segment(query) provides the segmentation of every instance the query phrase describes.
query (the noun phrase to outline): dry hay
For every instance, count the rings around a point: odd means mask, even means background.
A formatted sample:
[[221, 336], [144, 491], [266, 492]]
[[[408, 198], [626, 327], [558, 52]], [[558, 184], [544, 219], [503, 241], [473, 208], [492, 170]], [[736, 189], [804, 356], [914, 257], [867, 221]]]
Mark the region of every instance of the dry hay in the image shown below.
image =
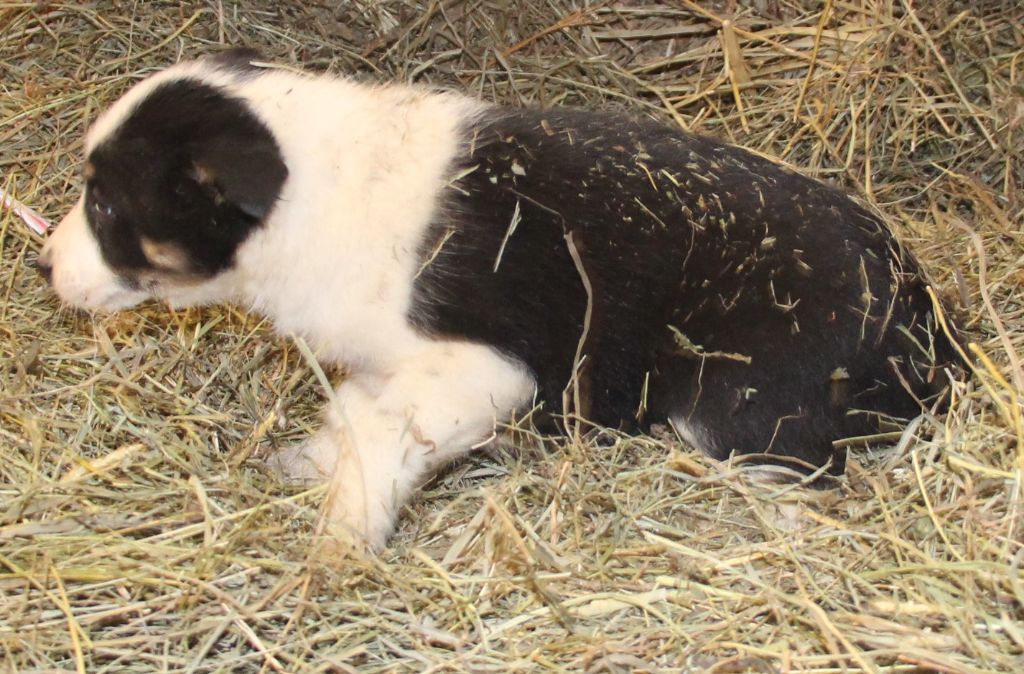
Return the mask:
[[604, 2], [583, 6], [575, 0], [416, 0], [342, 3], [120, 2], [52, 4], [9, 0], [0, 7], [0, 173], [3, 187], [55, 219], [76, 199], [82, 133], [96, 113], [133, 82], [168, 63], [228, 44], [253, 44], [281, 62], [373, 80], [409, 80], [451, 87], [503, 102], [624, 108], [751, 146], [842, 186], [883, 211], [950, 297], [969, 331], [978, 368], [970, 382], [955, 389], [952, 411], [922, 416], [904, 433], [859, 450], [840, 489], [821, 492], [751, 482], [740, 467], [710, 463], [668, 439], [606, 437], [600, 446], [517, 435], [516, 449], [490, 450], [452, 469], [405, 512], [391, 549], [378, 558], [336, 563], [316, 551], [313, 534], [321, 492], [280, 485], [258, 459], [315, 427], [320, 390], [315, 372], [293, 344], [274, 338], [260, 321], [229, 307], [169, 314], [158, 306], [97, 321], [59, 307], [29, 265], [41, 243], [13, 214], [0, 214], [0, 355], [0, 670], [117, 672], [512, 671], [863, 671], [1024, 672], [1024, 427], [1021, 422], [1023, 291], [1024, 6], [1014, 0], [872, 0], [711, 2]]

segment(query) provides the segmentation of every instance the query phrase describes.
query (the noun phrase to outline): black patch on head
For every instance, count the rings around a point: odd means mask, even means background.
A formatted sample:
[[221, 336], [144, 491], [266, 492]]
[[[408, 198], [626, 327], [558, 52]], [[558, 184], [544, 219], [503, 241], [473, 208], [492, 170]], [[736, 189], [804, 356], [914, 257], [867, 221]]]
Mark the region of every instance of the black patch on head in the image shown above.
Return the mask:
[[231, 266], [237, 246], [270, 215], [288, 172], [274, 136], [242, 101], [206, 84], [189, 79], [163, 83], [138, 104], [118, 128], [92, 150], [88, 158], [93, 169], [86, 185], [86, 215], [107, 263], [125, 277], [154, 267], [142, 251], [142, 238], [181, 249], [190, 267], [176, 271], [197, 276], [211, 276]]
[[935, 331], [934, 315], [914, 260], [901, 251], [882, 222], [840, 192], [737, 148], [646, 121], [583, 111], [495, 110], [464, 129], [465, 139], [451, 175], [460, 175], [445, 192], [437, 218], [422, 242], [423, 267], [416, 279], [410, 318], [426, 334], [490, 344], [526, 365], [534, 374], [546, 409], [559, 412], [583, 328], [588, 295], [566, 240], [569, 235], [593, 291], [592, 318], [582, 351], [587, 360], [580, 373], [581, 413], [598, 424], [630, 428], [682, 417], [696, 430], [706, 451], [722, 459], [732, 452], [784, 455], [841, 472], [846, 455], [833, 449], [832, 440], [875, 432], [875, 420], [857, 409], [899, 417], [917, 415], [919, 408], [903, 381], [922, 399], [934, 391], [929, 358], [917, 345], [933, 345], [933, 359], [941, 365], [956, 360], [948, 342]]

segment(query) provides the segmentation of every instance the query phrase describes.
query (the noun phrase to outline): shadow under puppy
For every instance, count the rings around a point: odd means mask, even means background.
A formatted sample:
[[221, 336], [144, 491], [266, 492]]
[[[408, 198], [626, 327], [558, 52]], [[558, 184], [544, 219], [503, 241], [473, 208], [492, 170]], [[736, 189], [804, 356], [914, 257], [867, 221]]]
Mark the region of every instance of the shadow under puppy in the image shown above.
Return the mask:
[[287, 473], [330, 480], [326, 513], [334, 534], [376, 547], [385, 544], [399, 508], [433, 469], [477, 447], [501, 423], [541, 402], [547, 411], [561, 414], [566, 384], [578, 380], [577, 414], [597, 424], [642, 431], [651, 423], [670, 423], [684, 440], [717, 459], [737, 453], [841, 473], [846, 455], [832, 441], [876, 431], [878, 418], [915, 416], [923, 401], [943, 390], [956, 352], [940, 330], [918, 266], [877, 217], [836, 190], [738, 148], [649, 121], [601, 112], [501, 108], [453, 94], [403, 86], [366, 86], [332, 76], [309, 76], [253, 66], [254, 53], [242, 50], [175, 66], [139, 83], [100, 117], [86, 138], [85, 192], [44, 247], [38, 262], [63, 301], [90, 310], [119, 310], [158, 297], [178, 306], [232, 300], [272, 318], [279, 331], [304, 336], [322, 358], [352, 373], [337, 389], [319, 434], [281, 456]]

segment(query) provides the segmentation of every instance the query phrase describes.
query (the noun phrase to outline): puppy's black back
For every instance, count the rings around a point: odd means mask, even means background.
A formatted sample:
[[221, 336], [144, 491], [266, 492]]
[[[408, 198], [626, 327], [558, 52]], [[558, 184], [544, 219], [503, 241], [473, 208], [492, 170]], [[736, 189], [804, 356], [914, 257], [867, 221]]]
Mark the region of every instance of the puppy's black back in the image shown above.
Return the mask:
[[[434, 223], [421, 245], [424, 264], [416, 281], [411, 319], [427, 334], [489, 343], [532, 369], [547, 410], [560, 411], [563, 391], [571, 377], [588, 301], [583, 276], [591, 286], [592, 315], [582, 352], [587, 358], [580, 372], [583, 414], [599, 424], [628, 427], [671, 419], [684, 426], [702, 449], [720, 458], [732, 452], [788, 455], [841, 472], [844, 460], [832, 450], [832, 439], [875, 431], [877, 415], [912, 417], [920, 407], [914, 398], [933, 394], [941, 377], [933, 368], [953, 361], [951, 346], [939, 335], [917, 266], [876, 217], [837, 191], [743, 150], [648, 122], [586, 111], [491, 111], [465, 128], [465, 139]], [[582, 274], [570, 251], [578, 254]]]

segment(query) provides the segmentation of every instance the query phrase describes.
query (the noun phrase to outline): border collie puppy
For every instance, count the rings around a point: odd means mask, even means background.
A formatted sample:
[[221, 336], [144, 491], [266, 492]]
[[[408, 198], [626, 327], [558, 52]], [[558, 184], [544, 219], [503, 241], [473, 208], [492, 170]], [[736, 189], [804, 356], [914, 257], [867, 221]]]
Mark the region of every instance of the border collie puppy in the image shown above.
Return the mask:
[[90, 310], [121, 310], [153, 297], [177, 306], [232, 300], [272, 318], [281, 333], [302, 335], [325, 361], [342, 365], [350, 375], [336, 388], [319, 434], [281, 456], [287, 474], [330, 481], [325, 513], [336, 535], [376, 547], [384, 545], [400, 508], [433, 469], [482, 445], [502, 422], [536, 407], [624, 430], [642, 431], [652, 423], [670, 423], [684, 441], [721, 460], [735, 453], [840, 474], [845, 457], [833, 440], [876, 432], [879, 419], [916, 416], [923, 400], [940, 393], [957, 356], [940, 329], [919, 268], [877, 216], [837, 191], [742, 149], [643, 119], [603, 112], [500, 108], [454, 94], [401, 86], [366, 86], [343, 79], [255, 67], [252, 52], [236, 51], [170, 68], [139, 83], [100, 117], [86, 139], [84, 193], [45, 245], [38, 262], [63, 302]]

